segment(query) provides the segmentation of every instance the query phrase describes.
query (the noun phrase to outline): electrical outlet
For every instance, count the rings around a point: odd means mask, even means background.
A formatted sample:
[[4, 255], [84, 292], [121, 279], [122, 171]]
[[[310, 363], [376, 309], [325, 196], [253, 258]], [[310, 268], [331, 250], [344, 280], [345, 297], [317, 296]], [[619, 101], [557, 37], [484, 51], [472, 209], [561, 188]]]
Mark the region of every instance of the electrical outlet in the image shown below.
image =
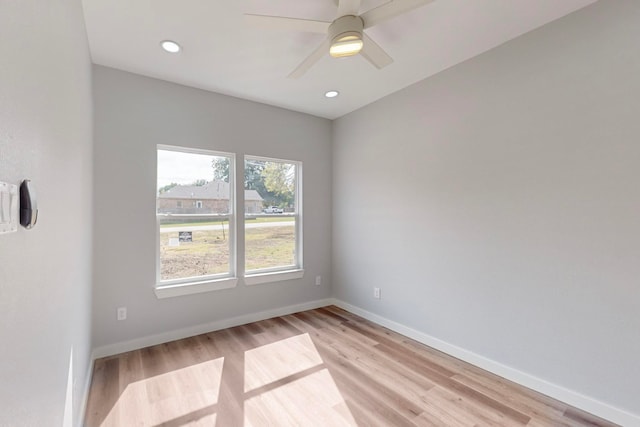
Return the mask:
[[373, 295], [375, 299], [380, 299], [381, 297], [381, 292], [380, 288], [376, 287], [374, 287], [374, 290]]
[[320, 275], [317, 275], [315, 279], [315, 285], [321, 285], [322, 280]]
[[127, 318], [127, 308], [125, 307], [120, 307], [118, 308], [117, 309], [117, 320], [126, 320]]

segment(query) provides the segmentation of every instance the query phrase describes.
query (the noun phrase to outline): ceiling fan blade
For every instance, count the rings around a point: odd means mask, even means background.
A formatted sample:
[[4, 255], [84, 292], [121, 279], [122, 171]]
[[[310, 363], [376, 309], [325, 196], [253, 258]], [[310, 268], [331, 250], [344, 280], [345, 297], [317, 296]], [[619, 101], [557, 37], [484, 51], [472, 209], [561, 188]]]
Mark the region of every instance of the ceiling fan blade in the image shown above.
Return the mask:
[[363, 20], [365, 29], [410, 11], [430, 3], [435, 0], [392, 0], [387, 3], [366, 12], [360, 16]]
[[392, 63], [393, 59], [376, 43], [368, 36], [363, 33], [363, 47], [360, 53], [366, 59], [373, 64], [376, 68], [380, 69]]
[[288, 75], [289, 78], [297, 79], [303, 75], [315, 64], [325, 55], [328, 54], [329, 49], [330, 45], [330, 41], [328, 38], [306, 58], [301, 62], [295, 70]]
[[245, 14], [245, 21], [249, 24], [257, 28], [280, 30], [299, 31], [317, 33], [327, 33], [330, 22], [284, 17], [261, 15]]
[[338, 4], [338, 8], [337, 17], [341, 17], [347, 15], [352, 15], [357, 16], [360, 8], [361, 0], [339, 0]]

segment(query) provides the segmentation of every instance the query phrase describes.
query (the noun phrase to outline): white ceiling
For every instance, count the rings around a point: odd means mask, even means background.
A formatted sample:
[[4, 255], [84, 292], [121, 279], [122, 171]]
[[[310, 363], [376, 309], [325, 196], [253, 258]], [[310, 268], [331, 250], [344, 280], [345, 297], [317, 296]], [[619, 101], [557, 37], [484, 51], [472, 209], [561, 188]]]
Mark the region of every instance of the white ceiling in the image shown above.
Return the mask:
[[[325, 37], [319, 34], [259, 29], [248, 26], [242, 17], [244, 13], [275, 15], [329, 21], [335, 20], [337, 8], [334, 0], [83, 0], [90, 49], [94, 63], [228, 95], [260, 102], [331, 119], [339, 117], [416, 82], [594, 2], [596, 0], [439, 0], [365, 31], [395, 60], [380, 71], [360, 56], [336, 59], [327, 55], [306, 74], [297, 80], [286, 77]], [[159, 42], [166, 39], [176, 40], [183, 47], [182, 53], [172, 55], [161, 50]], [[361, 13], [382, 4], [388, 0], [362, 0]], [[323, 94], [329, 90], [340, 90], [340, 97], [328, 100]]]

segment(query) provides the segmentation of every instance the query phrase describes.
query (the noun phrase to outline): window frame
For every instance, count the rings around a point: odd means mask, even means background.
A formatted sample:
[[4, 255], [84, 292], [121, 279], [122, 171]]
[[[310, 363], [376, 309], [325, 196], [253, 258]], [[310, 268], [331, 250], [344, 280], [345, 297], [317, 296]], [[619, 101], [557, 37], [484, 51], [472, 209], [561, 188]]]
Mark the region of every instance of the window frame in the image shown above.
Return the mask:
[[[158, 151], [172, 151], [176, 152], [229, 158], [229, 213], [225, 214], [158, 214], [158, 201], [157, 178], [158, 168], [156, 163], [156, 187], [155, 194], [156, 204], [155, 208], [156, 224], [156, 276], [154, 290], [158, 298], [164, 298], [236, 287], [238, 281], [237, 256], [237, 217], [236, 200], [237, 194], [235, 181], [236, 159], [236, 154], [221, 151], [158, 144], [156, 148], [156, 162]], [[162, 217], [187, 218], [228, 218], [229, 254], [229, 272], [162, 280], [161, 275], [160, 242], [160, 222]]]
[[[295, 243], [295, 263], [291, 265], [281, 266], [252, 270], [246, 270], [247, 249], [246, 244], [246, 218], [273, 218], [275, 214], [257, 213], [245, 213], [245, 202], [244, 197], [242, 202], [243, 228], [244, 253], [242, 255], [244, 269], [243, 274], [245, 285], [254, 285], [271, 282], [301, 278], [304, 276], [303, 255], [303, 162], [298, 160], [293, 160], [244, 154], [243, 159], [243, 173], [246, 168], [247, 160], [253, 160], [269, 162], [275, 162], [291, 164], [295, 165], [294, 188], [294, 212], [290, 213], [286, 212], [277, 215], [277, 217], [294, 217]], [[244, 195], [244, 172], [243, 174], [243, 193]]]

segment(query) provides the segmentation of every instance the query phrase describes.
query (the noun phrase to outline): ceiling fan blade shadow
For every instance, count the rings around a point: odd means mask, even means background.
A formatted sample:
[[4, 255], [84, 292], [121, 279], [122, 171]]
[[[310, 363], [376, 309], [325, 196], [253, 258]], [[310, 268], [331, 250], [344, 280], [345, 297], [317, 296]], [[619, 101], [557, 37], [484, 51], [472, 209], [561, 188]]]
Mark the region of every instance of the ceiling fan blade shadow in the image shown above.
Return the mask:
[[347, 15], [352, 15], [357, 16], [360, 8], [361, 0], [339, 0], [338, 4], [338, 8], [337, 17], [341, 17]]
[[322, 21], [295, 18], [261, 15], [245, 14], [244, 17], [246, 23], [257, 28], [279, 30], [298, 31], [316, 33], [327, 33], [330, 23]]
[[392, 63], [393, 59], [376, 43], [368, 36], [363, 33], [363, 47], [360, 53], [363, 57], [373, 64], [376, 68], [380, 69]]
[[297, 66], [295, 70], [291, 72], [288, 76], [289, 78], [296, 79], [303, 75], [325, 55], [328, 54], [329, 49], [330, 45], [330, 41], [328, 38], [306, 58]]
[[360, 15], [364, 23], [364, 29], [368, 28], [420, 7], [435, 1], [433, 0], [394, 0], [370, 10]]

